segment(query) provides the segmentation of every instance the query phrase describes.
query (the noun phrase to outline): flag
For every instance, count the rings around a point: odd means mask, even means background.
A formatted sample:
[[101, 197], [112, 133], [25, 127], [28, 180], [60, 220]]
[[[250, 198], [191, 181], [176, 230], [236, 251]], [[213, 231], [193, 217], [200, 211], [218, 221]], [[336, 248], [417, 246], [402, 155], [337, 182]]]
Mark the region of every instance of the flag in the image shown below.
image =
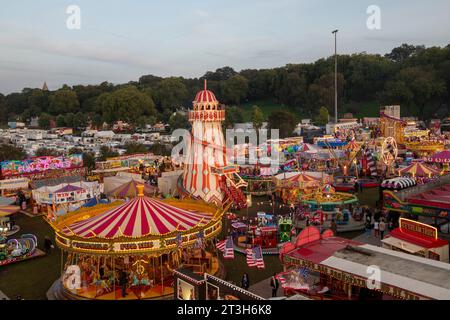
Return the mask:
[[223, 257], [226, 259], [234, 259], [234, 246], [233, 241], [231, 237], [228, 237], [225, 243], [225, 247], [223, 253]]
[[203, 248], [204, 242], [203, 243], [204, 238], [204, 234], [202, 229], [197, 235], [196, 244], [194, 245], [198, 248]]
[[225, 248], [225, 244], [226, 240], [223, 240], [219, 241], [216, 245], [216, 247], [218, 250], [223, 252]]
[[305, 279], [307, 279], [309, 272], [309, 270], [305, 267], [301, 268], [299, 270], [299, 275], [300, 275]]
[[258, 246], [250, 249], [246, 249], [246, 256], [247, 264], [250, 268], [255, 266], [260, 269], [265, 267], [265, 266], [263, 258], [261, 246]]

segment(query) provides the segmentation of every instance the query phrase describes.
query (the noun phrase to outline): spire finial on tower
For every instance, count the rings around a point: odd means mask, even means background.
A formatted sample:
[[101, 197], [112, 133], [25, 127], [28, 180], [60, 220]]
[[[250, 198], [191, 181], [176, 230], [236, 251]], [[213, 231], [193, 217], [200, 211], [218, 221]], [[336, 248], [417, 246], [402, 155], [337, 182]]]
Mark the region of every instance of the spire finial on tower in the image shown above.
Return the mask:
[[204, 90], [207, 90], [207, 79], [204, 79]]

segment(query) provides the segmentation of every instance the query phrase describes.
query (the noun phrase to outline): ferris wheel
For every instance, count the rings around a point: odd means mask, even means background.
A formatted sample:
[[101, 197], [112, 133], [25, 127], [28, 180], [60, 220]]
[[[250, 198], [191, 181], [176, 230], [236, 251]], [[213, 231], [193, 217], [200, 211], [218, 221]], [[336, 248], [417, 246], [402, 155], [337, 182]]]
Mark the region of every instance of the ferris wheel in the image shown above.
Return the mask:
[[381, 149], [381, 158], [384, 164], [389, 167], [394, 162], [398, 155], [398, 149], [396, 141], [393, 137], [388, 137], [383, 141]]

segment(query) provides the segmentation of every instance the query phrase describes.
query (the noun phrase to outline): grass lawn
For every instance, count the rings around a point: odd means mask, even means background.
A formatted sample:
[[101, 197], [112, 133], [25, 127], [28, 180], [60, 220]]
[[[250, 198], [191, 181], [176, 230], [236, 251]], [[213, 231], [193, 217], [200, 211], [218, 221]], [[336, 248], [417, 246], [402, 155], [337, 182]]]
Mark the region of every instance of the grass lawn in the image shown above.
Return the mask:
[[347, 103], [343, 105], [343, 109], [344, 113], [347, 112], [352, 112], [354, 117], [360, 118], [367, 117], [378, 117], [379, 115], [380, 110], [380, 106], [378, 102], [376, 101], [370, 101], [368, 102], [353, 102]]

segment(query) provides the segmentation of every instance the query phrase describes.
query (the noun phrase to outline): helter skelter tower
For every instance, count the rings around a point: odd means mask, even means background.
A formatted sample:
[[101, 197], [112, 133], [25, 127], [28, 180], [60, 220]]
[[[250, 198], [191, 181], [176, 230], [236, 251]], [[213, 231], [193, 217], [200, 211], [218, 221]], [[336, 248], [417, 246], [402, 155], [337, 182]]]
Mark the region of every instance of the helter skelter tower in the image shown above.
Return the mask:
[[207, 89], [207, 83], [205, 79], [204, 85], [204, 89], [198, 92], [193, 102], [193, 110], [189, 111], [189, 120], [192, 124], [192, 136], [188, 149], [187, 160], [185, 164], [183, 176], [183, 185], [185, 190], [193, 197], [200, 198], [209, 203], [214, 203], [221, 206], [227, 198], [234, 202], [240, 207], [244, 206], [245, 201], [242, 197], [242, 193], [234, 183], [230, 176], [236, 171], [233, 168], [228, 166], [225, 141], [222, 129], [222, 123], [225, 119], [225, 111], [221, 107], [213, 92]]

